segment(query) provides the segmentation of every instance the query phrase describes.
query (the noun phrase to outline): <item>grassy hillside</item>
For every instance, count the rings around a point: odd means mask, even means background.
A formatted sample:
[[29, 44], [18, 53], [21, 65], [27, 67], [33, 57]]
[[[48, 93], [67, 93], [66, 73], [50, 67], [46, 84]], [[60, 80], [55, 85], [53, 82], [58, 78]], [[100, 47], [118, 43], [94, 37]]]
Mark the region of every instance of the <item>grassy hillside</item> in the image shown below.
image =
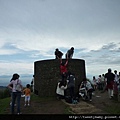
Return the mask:
[[[61, 101], [56, 99], [55, 97], [40, 97], [34, 94], [32, 94], [31, 97], [31, 105], [30, 107], [26, 106], [28, 107], [24, 107], [24, 98], [21, 98], [21, 110], [23, 114], [66, 114], [70, 113], [69, 110], [69, 106], [68, 106]], [[10, 97], [8, 98], [0, 99], [0, 114], [10, 114], [10, 104], [9, 106], [10, 101]], [[15, 106], [15, 110], [16, 112], [16, 108]]]
[[[57, 100], [56, 97], [40, 97], [34, 94], [31, 95], [31, 106], [29, 107], [24, 107], [24, 98], [21, 98], [21, 110], [22, 114], [52, 114], [50, 115], [55, 114], [75, 114], [72, 112], [77, 111], [74, 113], [81, 113], [81, 112], [85, 114], [90, 112], [89, 106], [92, 105], [96, 107], [94, 108], [100, 109], [102, 110], [102, 114], [106, 114], [119, 115], [120, 113], [120, 98], [119, 101], [111, 100], [108, 97], [108, 95], [107, 90], [105, 93], [101, 93], [101, 91], [97, 91], [95, 92], [96, 96], [94, 96], [93, 97], [93, 101], [91, 102], [84, 102], [84, 104], [87, 103], [85, 106], [87, 106], [82, 108], [82, 101], [80, 100], [81, 101], [77, 104], [76, 105], [72, 104], [67, 104], [64, 102], [60, 100]], [[10, 101], [10, 97], [7, 98], [1, 99], [0, 100], [0, 114], [11, 114], [10, 111], [10, 104], [9, 106]], [[95, 114], [101, 114], [100, 112], [96, 112]], [[97, 96], [101, 96], [99, 97], [95, 97]], [[15, 110], [16, 112], [16, 108], [15, 106]], [[91, 112], [90, 114], [92, 114]], [[93, 111], [93, 108], [92, 109]]]
[[5, 99], [0, 99], [0, 114], [4, 114], [6, 112], [6, 108], [10, 107], [9, 106], [10, 98], [3, 98]]

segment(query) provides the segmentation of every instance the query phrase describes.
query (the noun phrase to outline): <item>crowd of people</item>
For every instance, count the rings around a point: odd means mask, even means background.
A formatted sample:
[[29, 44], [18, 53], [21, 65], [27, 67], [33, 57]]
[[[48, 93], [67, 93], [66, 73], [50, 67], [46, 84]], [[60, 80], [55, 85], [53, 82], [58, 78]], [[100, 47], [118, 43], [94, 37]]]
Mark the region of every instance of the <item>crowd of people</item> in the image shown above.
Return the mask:
[[[13, 75], [10, 81], [10, 82], [7, 87], [9, 88], [11, 97], [10, 105], [11, 107], [11, 114], [15, 114], [15, 106], [17, 106], [17, 114], [21, 114], [20, 104], [21, 100], [21, 96], [24, 96], [25, 98], [24, 102], [25, 100], [25, 102], [24, 106], [27, 107], [25, 106], [30, 106], [30, 100], [31, 92], [35, 92], [34, 91], [34, 77], [35, 77], [33, 74], [33, 78], [31, 82], [31, 85], [29, 84], [26, 85], [26, 88], [23, 88], [22, 81], [18, 78], [20, 78], [20, 75], [16, 73], [14, 74]], [[60, 51], [58, 50], [60, 49], [56, 49], [55, 54], [56, 58], [54, 59], [60, 59], [60, 66], [62, 79], [58, 84], [60, 89], [65, 89], [65, 87], [63, 88], [64, 85], [66, 85], [70, 86], [72, 81], [70, 77], [71, 77], [71, 76], [70, 72], [69, 75], [70, 81], [66, 81], [68, 83], [65, 83], [65, 77], [66, 79], [67, 77], [67, 67], [68, 59], [72, 59], [73, 54], [74, 52], [74, 48], [72, 47], [67, 51], [66, 55], [65, 55], [67, 60], [65, 64], [64, 63], [62, 60], [63, 53]], [[58, 94], [62, 94], [64, 97], [64, 91], [60, 92], [62, 91], [58, 90], [57, 91]], [[30, 87], [32, 87], [32, 91], [31, 91]], [[73, 94], [73, 93], [72, 91], [71, 94], [72, 96]], [[71, 89], [70, 87], [70, 92], [71, 90]], [[73, 88], [72, 90], [73, 92]], [[66, 87], [67, 89], [67, 86]]]
[[111, 99], [113, 99], [113, 97], [114, 97], [120, 93], [120, 71], [118, 74], [117, 70], [114, 70], [114, 72], [112, 72], [112, 68], [111, 70], [109, 67], [108, 72], [98, 76], [98, 78], [97, 78], [94, 76], [93, 75], [92, 83], [94, 87], [95, 90], [101, 90], [101, 92], [105, 92], [107, 89], [108, 93], [108, 97]]
[[[92, 81], [88, 80], [87, 78], [83, 78], [83, 79], [80, 84], [78, 91], [78, 96], [86, 100], [92, 101], [92, 95], [93, 91], [100, 90], [102, 91], [100, 92], [105, 92], [107, 89], [108, 93], [108, 96], [111, 100], [116, 94], [117, 96], [120, 91], [120, 71], [118, 74], [117, 70], [114, 70], [114, 74], [110, 68], [109, 68], [107, 73], [100, 75], [99, 75], [97, 79], [94, 75]], [[59, 59], [60, 61], [60, 73], [61, 75], [56, 87], [56, 91], [57, 99], [65, 99], [69, 96], [67, 95], [71, 96], [69, 98], [72, 104], [75, 104], [79, 101], [76, 101], [75, 87], [75, 74], [68, 70], [67, 68], [69, 59], [72, 59], [74, 51], [74, 47], [71, 47], [67, 52], [65, 55], [66, 60], [64, 63], [62, 59], [63, 53], [57, 48], [55, 51], [55, 59]], [[11, 103], [10, 101], [11, 109], [11, 113], [14, 114], [15, 114], [15, 112], [14, 108], [16, 105], [17, 103], [17, 114], [20, 114], [21, 112], [20, 107], [20, 103], [22, 94], [26, 95], [25, 96], [25, 102], [24, 106], [30, 106], [30, 100], [31, 92], [34, 92], [34, 75], [31, 83], [33, 89], [32, 89], [33, 91], [31, 91], [30, 86], [30, 84], [27, 84], [25, 89], [24, 87], [23, 89], [22, 82], [19, 78], [21, 77], [16, 72], [12, 77], [9, 84], [8, 85], [9, 90], [10, 88], [11, 98]]]
[[75, 81], [75, 77], [73, 72], [72, 74], [67, 68], [68, 63], [68, 59], [72, 59], [74, 51], [74, 47], [71, 47], [67, 52], [65, 55], [66, 60], [64, 63], [62, 60], [63, 53], [60, 51], [58, 50], [60, 49], [56, 49], [55, 54], [56, 57], [55, 58], [60, 60], [60, 71], [61, 77], [57, 85], [56, 94], [57, 94], [57, 98], [60, 99], [65, 99], [68, 93], [72, 102], [75, 102], [74, 99], [75, 94], [74, 96]]
[[[72, 59], [74, 52], [74, 47], [71, 47], [67, 52], [65, 55], [65, 58], [67, 59], [69, 59], [67, 58]], [[54, 54], [55, 54], [55, 59], [62, 59], [63, 53], [64, 52], [61, 52], [57, 47]]]

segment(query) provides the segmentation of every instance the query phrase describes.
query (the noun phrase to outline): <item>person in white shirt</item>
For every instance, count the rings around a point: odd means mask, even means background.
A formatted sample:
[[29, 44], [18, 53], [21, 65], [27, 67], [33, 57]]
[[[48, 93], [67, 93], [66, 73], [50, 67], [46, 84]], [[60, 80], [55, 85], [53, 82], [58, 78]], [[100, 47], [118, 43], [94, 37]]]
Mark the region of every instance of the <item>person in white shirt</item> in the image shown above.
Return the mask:
[[[17, 114], [20, 114], [21, 112], [20, 107], [21, 95], [23, 87], [22, 84], [21, 80], [19, 78], [20, 76], [16, 73], [14, 74], [13, 74], [11, 82], [9, 83], [7, 87], [12, 90], [12, 99], [11, 112], [13, 114], [15, 114], [14, 105], [17, 98]], [[19, 87], [19, 91], [17, 88], [17, 84]], [[13, 87], [11, 87], [12, 84]]]
[[114, 97], [118, 95], [119, 83], [119, 75], [117, 74], [117, 70], [114, 70], [114, 76], [115, 74], [114, 81], [114, 88], [113, 86]]
[[[93, 88], [90, 82], [91, 81], [88, 81], [85, 77], [81, 83], [79, 90], [84, 87], [86, 88], [86, 96], [88, 97], [89, 94], [89, 101], [92, 101], [92, 96]], [[86, 99], [87, 99], [88, 98], [86, 98]]]
[[102, 91], [103, 91], [106, 85], [105, 77], [104, 74], [102, 74], [101, 79]]
[[65, 97], [64, 90], [67, 89], [67, 82], [65, 82], [61, 80], [60, 79], [57, 85], [56, 93], [57, 95], [57, 99], [64, 99]]
[[115, 82], [118, 84], [119, 84], [119, 75], [117, 74], [117, 70], [115, 70], [114, 73], [115, 76], [114, 81]]
[[93, 80], [92, 81], [94, 88], [95, 91], [97, 88], [97, 80], [95, 76], [93, 76]]

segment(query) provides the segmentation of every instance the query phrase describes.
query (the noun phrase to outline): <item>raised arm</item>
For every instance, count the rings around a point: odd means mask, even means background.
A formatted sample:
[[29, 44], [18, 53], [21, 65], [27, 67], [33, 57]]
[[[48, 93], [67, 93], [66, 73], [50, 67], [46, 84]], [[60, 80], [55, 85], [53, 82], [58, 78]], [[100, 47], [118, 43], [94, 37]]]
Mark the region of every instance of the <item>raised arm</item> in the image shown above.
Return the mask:
[[59, 57], [60, 61], [60, 65], [62, 63], [62, 59], [60, 58]]
[[66, 67], [68, 63], [68, 59], [67, 58], [65, 65]]

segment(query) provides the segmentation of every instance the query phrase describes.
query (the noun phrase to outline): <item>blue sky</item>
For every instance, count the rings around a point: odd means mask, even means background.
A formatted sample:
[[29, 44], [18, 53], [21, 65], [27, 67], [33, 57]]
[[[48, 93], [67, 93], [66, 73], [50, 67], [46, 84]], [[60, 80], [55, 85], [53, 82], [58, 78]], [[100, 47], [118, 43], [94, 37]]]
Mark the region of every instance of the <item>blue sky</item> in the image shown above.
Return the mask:
[[16, 72], [20, 74], [34, 74], [34, 62], [40, 60], [51, 59], [55, 59], [54, 53], [55, 49], [59, 48], [64, 54], [63, 58], [65, 58], [65, 52], [72, 47], [76, 48], [74, 53], [73, 58], [81, 59], [85, 60], [86, 67], [86, 71], [87, 75], [98, 75], [107, 72], [107, 69], [110, 68], [113, 70], [118, 69], [116, 70], [120, 71], [120, 0], [0, 0], [0, 75], [11, 75]]

